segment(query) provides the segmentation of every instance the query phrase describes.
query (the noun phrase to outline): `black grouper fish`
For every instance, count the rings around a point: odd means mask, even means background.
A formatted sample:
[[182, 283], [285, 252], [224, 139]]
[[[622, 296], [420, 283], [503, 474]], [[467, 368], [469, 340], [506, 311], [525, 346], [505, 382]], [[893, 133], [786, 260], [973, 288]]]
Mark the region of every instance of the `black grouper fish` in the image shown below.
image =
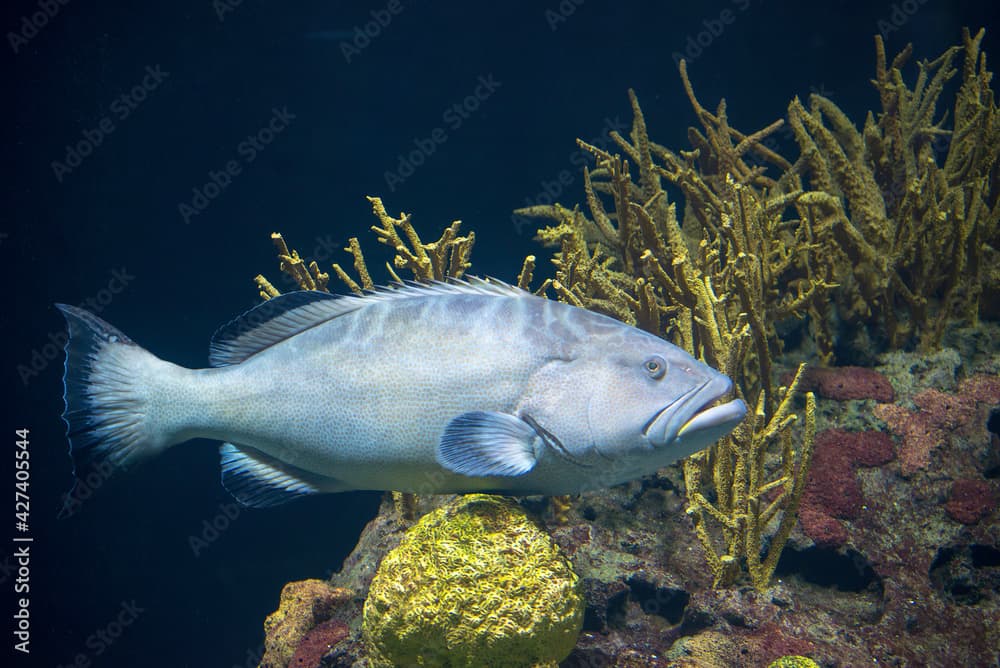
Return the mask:
[[500, 282], [475, 279], [463, 282], [410, 285], [354, 297], [308, 291], [285, 294], [263, 303], [220, 329], [211, 343], [209, 369], [187, 369], [159, 359], [86, 310], [58, 304], [68, 322], [64, 417], [74, 455], [123, 467], [195, 437], [221, 441], [222, 483], [242, 503], [252, 506], [276, 505], [300, 495], [351, 490], [393, 490], [426, 494], [483, 491], [517, 494], [569, 494], [610, 486], [643, 476], [704, 448], [731, 431], [747, 414], [741, 399], [719, 402], [732, 388], [731, 380], [664, 340], [603, 315], [539, 297]]

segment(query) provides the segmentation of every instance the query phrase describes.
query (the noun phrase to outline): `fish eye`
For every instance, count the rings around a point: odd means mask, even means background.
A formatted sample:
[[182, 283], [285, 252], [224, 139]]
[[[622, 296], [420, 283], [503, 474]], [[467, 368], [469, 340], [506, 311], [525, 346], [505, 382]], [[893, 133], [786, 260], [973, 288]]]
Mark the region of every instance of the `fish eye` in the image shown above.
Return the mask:
[[661, 379], [665, 375], [666, 369], [666, 362], [661, 356], [652, 356], [643, 363], [644, 370], [654, 379]]

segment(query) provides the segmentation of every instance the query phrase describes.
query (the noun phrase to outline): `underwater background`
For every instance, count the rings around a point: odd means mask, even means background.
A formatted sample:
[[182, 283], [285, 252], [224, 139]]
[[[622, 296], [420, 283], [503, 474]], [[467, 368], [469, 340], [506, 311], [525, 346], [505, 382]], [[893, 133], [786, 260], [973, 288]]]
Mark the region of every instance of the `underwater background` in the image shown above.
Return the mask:
[[[206, 367], [208, 341], [215, 329], [260, 301], [252, 278], [262, 272], [279, 281], [270, 233], [279, 230], [303, 255], [324, 264], [351, 261], [342, 249], [350, 236], [361, 236], [376, 283], [389, 280], [378, 268], [392, 255], [372, 243], [369, 195], [380, 196], [392, 214], [405, 209], [428, 238], [456, 218], [477, 235], [471, 273], [514, 281], [526, 253], [540, 254], [536, 276], [550, 275], [546, 252], [532, 239], [539, 222], [512, 215], [519, 206], [584, 201], [581, 167], [593, 163], [575, 144], [577, 137], [609, 148], [608, 129], [627, 134], [633, 120], [626, 89], [635, 88], [652, 135], [664, 146], [687, 146], [687, 128], [696, 123], [674, 62], [683, 55], [702, 102], [711, 109], [724, 96], [733, 126], [757, 129], [784, 115], [790, 98], [820, 92], [858, 121], [875, 105], [873, 34], [882, 33], [891, 54], [913, 41], [917, 58], [932, 58], [961, 40], [961, 27], [987, 28], [981, 50], [994, 60], [1000, 55], [995, 7], [985, 2], [781, 2], [758, 0], [676, 3], [569, 0], [536, 3], [264, 2], [229, 0], [126, 4], [12, 2], [4, 5], [6, 100], [4, 206], [0, 215], [0, 265], [13, 306], [0, 321], [7, 389], [3, 425], [13, 453], [16, 429], [30, 429], [30, 656], [14, 650], [15, 636], [4, 634], [11, 666], [256, 666], [263, 646], [262, 623], [287, 581], [329, 577], [353, 548], [383, 495], [358, 492], [318, 497], [267, 510], [239, 509], [219, 483], [218, 449], [207, 440], [188, 443], [133, 471], [101, 482], [91, 498], [58, 519], [73, 474], [62, 419], [62, 320], [52, 303], [84, 304], [163, 359], [190, 367]], [[18, 573], [12, 519], [0, 550], [0, 585], [11, 602]], [[794, 140], [779, 134], [779, 150], [795, 151]], [[12, 630], [13, 601], [2, 610]], [[13, 472], [14, 454], [6, 455], [2, 467]]]

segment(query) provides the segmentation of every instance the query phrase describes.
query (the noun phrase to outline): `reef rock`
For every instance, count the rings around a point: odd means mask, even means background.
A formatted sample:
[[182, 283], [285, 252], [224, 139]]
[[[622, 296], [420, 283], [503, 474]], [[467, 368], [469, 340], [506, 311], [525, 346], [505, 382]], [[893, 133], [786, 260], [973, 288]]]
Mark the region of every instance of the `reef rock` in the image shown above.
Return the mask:
[[[266, 618], [265, 625], [265, 653], [259, 668], [284, 668], [297, 665], [307, 666], [307, 662], [291, 663], [300, 644], [314, 628], [329, 620], [339, 606], [354, 597], [350, 590], [333, 587], [321, 580], [312, 579], [287, 583], [282, 590], [278, 609]], [[312, 667], [318, 666], [318, 660]]]

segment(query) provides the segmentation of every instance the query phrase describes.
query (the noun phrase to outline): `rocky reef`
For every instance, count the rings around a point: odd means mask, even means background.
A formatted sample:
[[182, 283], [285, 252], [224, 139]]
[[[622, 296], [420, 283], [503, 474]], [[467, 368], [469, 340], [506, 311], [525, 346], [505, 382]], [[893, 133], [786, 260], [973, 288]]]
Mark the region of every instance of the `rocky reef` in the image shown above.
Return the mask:
[[260, 664], [262, 668], [283, 668], [287, 666], [317, 666], [321, 657], [348, 635], [348, 628], [343, 620], [334, 618], [335, 612], [354, 595], [350, 590], [332, 587], [324, 581], [314, 579], [288, 583], [282, 590], [278, 609], [267, 618], [264, 625], [266, 637], [265, 653]]
[[[946, 348], [932, 358], [916, 353], [890, 353], [868, 372], [895, 390], [895, 401], [880, 403], [877, 397], [818, 398], [815, 464], [804, 493], [800, 518], [777, 565], [774, 582], [763, 592], [748, 584], [717, 588], [685, 506], [683, 474], [678, 466], [664, 469], [657, 476], [580, 497], [564, 508], [542, 496], [522, 499], [519, 506], [540, 520], [569, 559], [579, 580], [585, 604], [582, 631], [570, 655], [560, 665], [566, 668], [662, 666], [766, 666], [784, 656], [806, 656], [823, 666], [864, 665], [991, 665], [1000, 658], [1000, 582], [1000, 380], [1000, 352], [961, 361], [954, 348]], [[350, 590], [326, 616], [347, 622], [351, 634], [330, 649], [316, 666], [368, 666], [369, 652], [362, 630], [362, 605], [377, 567], [414, 524], [388, 494], [377, 518], [371, 522], [342, 570], [315, 596], [322, 603], [332, 591]], [[924, 411], [913, 399], [932, 390], [941, 401], [925, 409], [940, 422], [953, 413], [962, 416], [927, 453], [928, 463], [911, 471], [902, 455], [909, 446], [877, 415], [898, 410], [919, 422]], [[1000, 341], [1000, 326], [983, 324], [982, 329], [957, 334], [956, 346], [985, 332]], [[410, 511], [417, 515], [429, 513], [446, 499], [418, 497]], [[830, 370], [849, 378], [856, 369]], [[269, 624], [269, 643], [278, 628]]]

